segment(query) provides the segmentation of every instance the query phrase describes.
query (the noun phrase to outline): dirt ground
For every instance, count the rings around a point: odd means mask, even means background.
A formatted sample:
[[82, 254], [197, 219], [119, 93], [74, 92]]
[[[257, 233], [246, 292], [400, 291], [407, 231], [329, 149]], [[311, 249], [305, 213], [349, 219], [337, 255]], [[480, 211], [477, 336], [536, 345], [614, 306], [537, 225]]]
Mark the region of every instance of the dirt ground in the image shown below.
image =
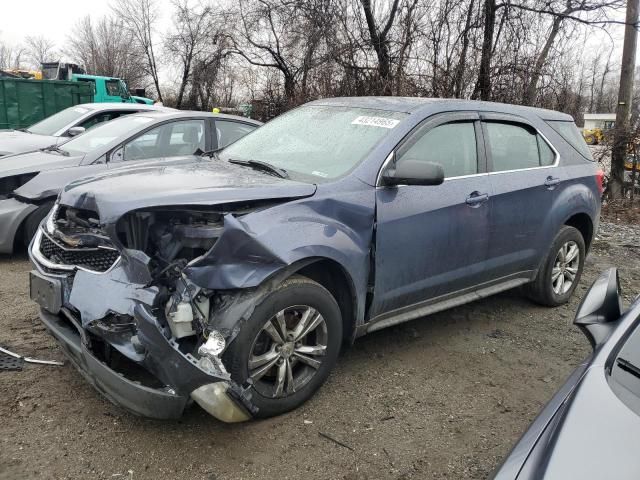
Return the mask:
[[[589, 257], [580, 287], [569, 305], [555, 309], [540, 308], [513, 291], [364, 337], [342, 354], [337, 367], [327, 383], [314, 398], [298, 410], [278, 418], [235, 425], [223, 425], [193, 406], [179, 422], [162, 422], [133, 417], [102, 399], [69, 364], [59, 367], [27, 365], [19, 372], [0, 371], [0, 479], [158, 479], [189, 478], [210, 480], [264, 478], [299, 479], [335, 479], [486, 478], [501, 461], [522, 432], [574, 367], [589, 353], [588, 342], [572, 324], [573, 314], [587, 287], [601, 271], [612, 265], [619, 266], [627, 302], [640, 291], [640, 228], [614, 224], [620, 219], [614, 215], [611, 223], [604, 223]], [[0, 343], [25, 355], [63, 360], [63, 355], [39, 322], [34, 305], [27, 300], [28, 261], [24, 258], [0, 257]], [[342, 442], [342, 446], [321, 434]]]

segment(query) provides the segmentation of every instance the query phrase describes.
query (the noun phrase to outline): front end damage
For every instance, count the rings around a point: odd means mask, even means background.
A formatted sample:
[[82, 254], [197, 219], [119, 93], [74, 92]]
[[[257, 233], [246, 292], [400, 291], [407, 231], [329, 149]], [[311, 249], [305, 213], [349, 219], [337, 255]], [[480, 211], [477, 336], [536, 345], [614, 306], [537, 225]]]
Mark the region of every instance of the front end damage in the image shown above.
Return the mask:
[[35, 268], [31, 273], [31, 297], [41, 306], [41, 319], [85, 378], [109, 400], [138, 415], [163, 419], [180, 417], [186, 406], [193, 400], [215, 417], [226, 422], [245, 421], [257, 412], [251, 401], [251, 384], [239, 385], [232, 380], [223, 362], [224, 350], [237, 334], [240, 319], [247, 317], [261, 294], [261, 287], [241, 290], [215, 290], [195, 283], [189, 271], [200, 272], [194, 265], [214, 249], [227, 225], [257, 206], [248, 206], [166, 209], [129, 212], [113, 224], [102, 224], [96, 211], [57, 206], [40, 228], [29, 249]]

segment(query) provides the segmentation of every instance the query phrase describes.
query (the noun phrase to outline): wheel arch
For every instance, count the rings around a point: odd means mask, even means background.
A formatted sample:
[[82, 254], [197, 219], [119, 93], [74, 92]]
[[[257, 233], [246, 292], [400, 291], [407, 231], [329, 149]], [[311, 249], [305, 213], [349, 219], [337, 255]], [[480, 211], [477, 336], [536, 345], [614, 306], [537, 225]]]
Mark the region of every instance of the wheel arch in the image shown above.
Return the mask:
[[592, 242], [594, 234], [594, 226], [593, 222], [591, 218], [588, 214], [584, 212], [580, 212], [572, 215], [565, 220], [564, 225], [570, 226], [576, 228], [581, 234], [585, 242], [586, 250], [589, 251], [590, 246]]
[[249, 318], [255, 307], [271, 293], [275, 287], [294, 275], [301, 275], [315, 281], [328, 290], [337, 302], [343, 318], [343, 339], [352, 342], [355, 338], [356, 327], [359, 319], [363, 318], [361, 303], [357, 294], [358, 290], [352, 277], [344, 266], [335, 260], [325, 257], [306, 257], [278, 270], [261, 282], [257, 287], [219, 291], [217, 307], [209, 322], [228, 337], [228, 341], [232, 341], [244, 321]]
[[48, 203], [55, 202], [56, 198], [55, 196], [43, 198], [36, 203], [30, 203], [37, 208], [31, 210], [25, 215], [21, 218], [20, 222], [16, 228], [14, 233], [13, 242], [13, 251], [15, 252], [17, 248], [24, 247], [25, 243], [27, 246], [30, 241], [25, 238], [26, 234], [27, 223], [32, 216], [37, 212], [40, 207]]
[[292, 273], [304, 276], [315, 281], [328, 290], [335, 299], [341, 311], [343, 326], [343, 338], [351, 342], [355, 336], [355, 331], [358, 307], [358, 299], [355, 286], [351, 277], [343, 266], [336, 261], [325, 257], [320, 257], [309, 263], [307, 261], [302, 267]]

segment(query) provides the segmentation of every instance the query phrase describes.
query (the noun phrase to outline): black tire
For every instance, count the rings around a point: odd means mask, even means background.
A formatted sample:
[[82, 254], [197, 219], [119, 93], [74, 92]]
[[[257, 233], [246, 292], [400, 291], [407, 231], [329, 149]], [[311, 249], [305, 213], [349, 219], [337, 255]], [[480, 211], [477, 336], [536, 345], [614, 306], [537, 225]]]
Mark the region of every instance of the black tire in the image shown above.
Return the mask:
[[32, 238], [34, 237], [41, 222], [46, 217], [53, 207], [55, 201], [49, 201], [41, 205], [27, 217], [23, 225], [23, 242], [25, 246], [28, 246]]
[[588, 134], [583, 138], [585, 138], [585, 142], [589, 145], [595, 145], [597, 144], [597, 140], [594, 134]]
[[[586, 252], [585, 243], [581, 233], [576, 228], [564, 225], [560, 230], [556, 236], [548, 253], [534, 281], [527, 285], [526, 291], [529, 297], [536, 302], [542, 305], [553, 307], [565, 304], [569, 300], [580, 280], [583, 269]], [[575, 276], [566, 292], [560, 291], [560, 294], [554, 290], [554, 283], [552, 279], [553, 271], [555, 265], [561, 248], [565, 245], [570, 244], [571, 241], [577, 245], [579, 256]]]
[[[264, 333], [263, 328], [277, 313], [289, 308], [294, 309], [298, 306], [309, 306], [323, 316], [326, 327], [323, 331], [326, 342], [325, 355], [321, 357], [320, 367], [313, 370], [301, 362], [294, 368], [311, 370], [314, 374], [307, 374], [308, 379], [304, 385], [277, 398], [265, 394], [261, 379], [253, 384], [251, 401], [259, 409], [255, 417], [264, 418], [274, 416], [293, 410], [308, 400], [325, 381], [337, 360], [342, 341], [342, 319], [340, 309], [334, 297], [321, 285], [306, 277], [295, 275], [282, 283], [257, 306], [249, 319], [242, 327], [223, 355], [223, 360], [227, 366], [233, 380], [243, 385], [249, 377], [249, 360], [254, 351], [256, 344]], [[272, 368], [276, 376], [279, 363]], [[308, 335], [317, 335], [312, 332]], [[272, 347], [276, 345], [274, 341]]]

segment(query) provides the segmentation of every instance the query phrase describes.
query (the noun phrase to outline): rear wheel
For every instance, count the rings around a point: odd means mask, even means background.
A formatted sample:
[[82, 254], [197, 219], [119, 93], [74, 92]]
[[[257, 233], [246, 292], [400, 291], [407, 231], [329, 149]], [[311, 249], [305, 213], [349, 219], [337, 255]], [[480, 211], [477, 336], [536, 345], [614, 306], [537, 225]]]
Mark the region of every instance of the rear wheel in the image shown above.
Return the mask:
[[337, 360], [342, 338], [342, 320], [340, 310], [334, 297], [321, 285], [305, 277], [294, 276], [281, 284], [259, 304], [223, 355], [232, 377], [236, 382], [242, 384], [251, 379], [253, 385], [252, 401], [258, 409], [257, 417], [268, 417], [284, 413], [297, 407], [309, 399], [324, 382]]
[[576, 228], [564, 225], [556, 236], [552, 245], [536, 278], [528, 287], [528, 294], [534, 301], [547, 306], [556, 306], [566, 303], [574, 292], [581, 277], [586, 251], [584, 239], [581, 234]]
[[589, 145], [595, 145], [597, 144], [597, 140], [594, 134], [586, 134], [584, 138], [586, 143]]
[[54, 203], [52, 200], [41, 205], [27, 217], [24, 223], [23, 232], [23, 242], [25, 246], [28, 246], [32, 238], [34, 237], [41, 222], [46, 217], [53, 207]]

